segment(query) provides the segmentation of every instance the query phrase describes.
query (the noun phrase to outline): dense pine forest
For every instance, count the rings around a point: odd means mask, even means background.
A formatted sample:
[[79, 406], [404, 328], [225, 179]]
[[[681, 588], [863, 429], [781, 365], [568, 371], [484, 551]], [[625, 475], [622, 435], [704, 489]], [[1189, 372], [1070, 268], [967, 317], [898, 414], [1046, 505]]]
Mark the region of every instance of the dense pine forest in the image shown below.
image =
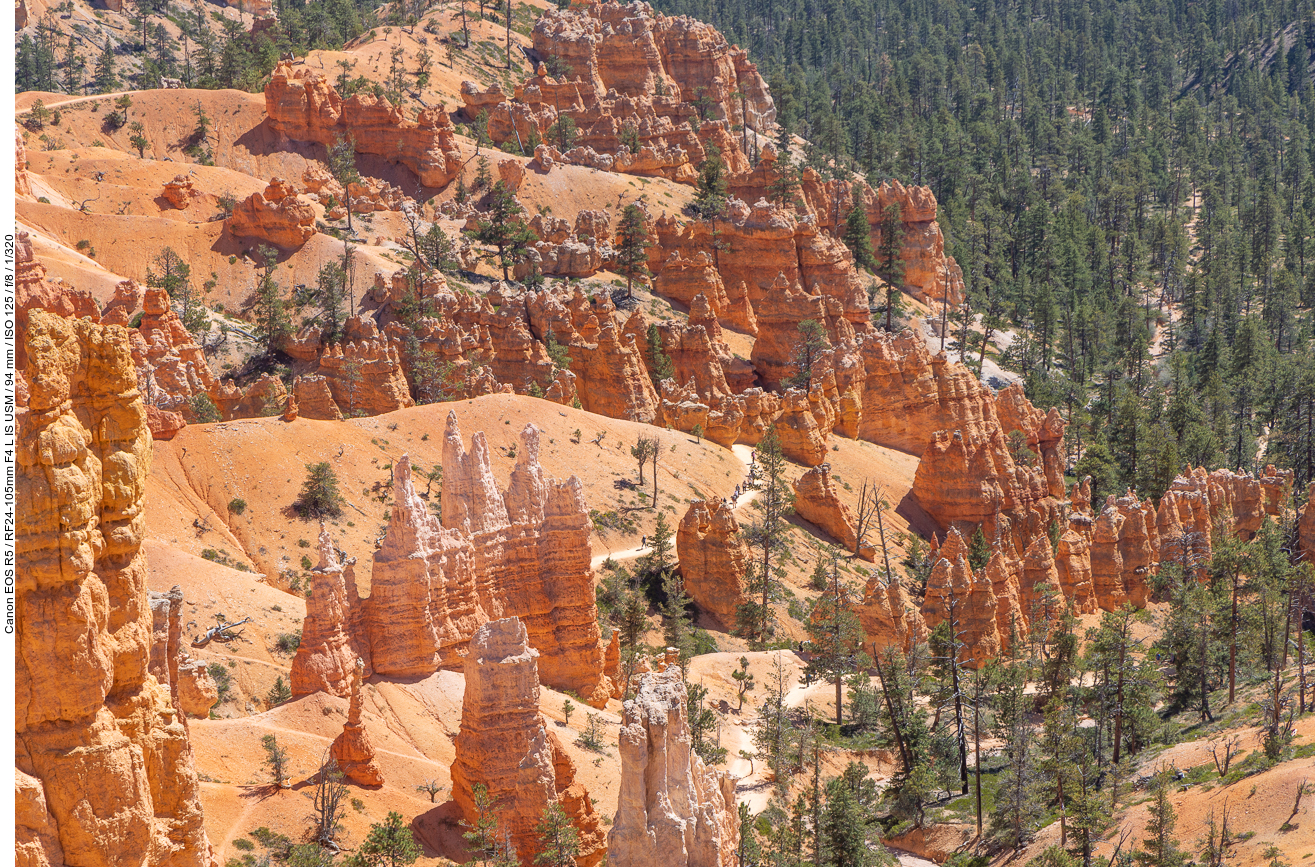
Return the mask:
[[1308, 2], [1045, 2], [865, 0], [657, 0], [657, 8], [710, 21], [743, 47], [767, 73], [783, 125], [811, 142], [810, 163], [822, 173], [847, 172], [930, 185], [941, 204], [940, 220], [970, 287], [970, 309], [988, 329], [1018, 329], [1004, 363], [1024, 374], [1030, 399], [1070, 414], [1072, 446], [1085, 450], [1079, 471], [1092, 474], [1100, 495], [1131, 486], [1157, 496], [1184, 464], [1252, 469], [1269, 462], [1295, 470], [1298, 492], [1315, 477], [1315, 356], [1312, 351], [1315, 94], [1310, 72], [1315, 22]]

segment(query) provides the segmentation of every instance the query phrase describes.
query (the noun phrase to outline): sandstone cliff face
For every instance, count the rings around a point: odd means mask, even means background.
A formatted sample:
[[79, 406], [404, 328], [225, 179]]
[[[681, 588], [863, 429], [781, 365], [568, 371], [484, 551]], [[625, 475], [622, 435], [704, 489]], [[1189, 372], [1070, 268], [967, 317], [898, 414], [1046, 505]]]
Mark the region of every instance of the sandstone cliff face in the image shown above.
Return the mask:
[[808, 467], [816, 467], [824, 461], [827, 453], [824, 430], [818, 426], [807, 395], [803, 390], [792, 388], [784, 393], [781, 406], [782, 412], [776, 423], [776, 429], [780, 440], [782, 452], [786, 458]]
[[921, 640], [925, 640], [926, 627], [915, 597], [893, 575], [889, 581], [884, 574], [874, 571], [866, 583], [862, 599], [855, 606], [855, 610], [863, 627], [868, 642], [880, 648], [893, 647], [904, 649]]
[[333, 344], [321, 355], [317, 374], [326, 381], [336, 406], [342, 414], [349, 417], [378, 415], [415, 405], [402, 367], [398, 348], [380, 335], [372, 320], [354, 317], [358, 337], [344, 344]]
[[[456, 757], [451, 768], [453, 797], [467, 822], [474, 824], [478, 816], [472, 789], [482, 783], [498, 804], [499, 830], [507, 832], [522, 865], [531, 866], [541, 848], [534, 829], [546, 807], [571, 787], [572, 806], [583, 844], [587, 835], [593, 847], [581, 846], [581, 863], [597, 864], [606, 852], [598, 847], [597, 820], [581, 821], [593, 816], [591, 805], [587, 812], [579, 800], [589, 801], [587, 791], [574, 782], [574, 768], [555, 740], [550, 738], [539, 710], [538, 652], [529, 646], [525, 625], [515, 617], [486, 622], [472, 637], [465, 663], [465, 688], [460, 731], [455, 740]], [[557, 770], [560, 762], [564, 779], [558, 781]]]
[[305, 68], [293, 69], [292, 63], [283, 61], [276, 67], [265, 90], [266, 110], [271, 128], [290, 139], [331, 145], [337, 137], [355, 139], [357, 152], [375, 154], [406, 166], [416, 173], [423, 187], [442, 187], [457, 175], [461, 164], [452, 124], [442, 107], [424, 109], [415, 120], [407, 120], [401, 107], [367, 93], [357, 93], [344, 102], [324, 76]]
[[[823, 326], [832, 345], [852, 342], [856, 338], [854, 325], [846, 316], [846, 311], [841, 300], [829, 295], [807, 293], [797, 284], [791, 283], [784, 273], [778, 273], [769, 293], [755, 303], [758, 331], [750, 359], [760, 380], [769, 388], [781, 388], [785, 380], [796, 373], [793, 355], [800, 338], [798, 327], [801, 322], [812, 320]], [[859, 323], [860, 328], [867, 328], [866, 323]]]
[[186, 727], [186, 717], [181, 715], [179, 696], [179, 665], [181, 661], [181, 608], [184, 594], [176, 584], [169, 593], [147, 592], [152, 621], [152, 636], [148, 669], [150, 673], [170, 694], [170, 701], [180, 713], [180, 718]]
[[741, 282], [734, 291], [728, 291], [711, 255], [704, 251], [698, 251], [688, 257], [676, 248], [662, 264], [658, 277], [654, 282], [654, 292], [691, 307], [700, 295], [721, 326], [753, 335], [757, 335], [757, 321], [745, 287]]
[[[199, 660], [187, 660], [180, 663], [178, 671], [178, 696], [180, 710], [189, 717], [206, 718], [210, 710], [218, 702], [218, 687], [208, 672], [206, 662]], [[184, 652], [183, 657], [188, 657]]]
[[[453, 389], [462, 397], [508, 388], [528, 394], [532, 384], [546, 394], [558, 382], [556, 400], [569, 403], [569, 391], [546, 348], [550, 337], [569, 352], [569, 368], [583, 409], [603, 415], [648, 423], [658, 420], [658, 397], [645, 366], [642, 349], [606, 295], [586, 297], [579, 287], [566, 291], [554, 286], [531, 294], [497, 284], [482, 298], [444, 290], [433, 295], [439, 317], [422, 321], [415, 334], [422, 350], [455, 367]], [[386, 331], [394, 344], [410, 335], [399, 323], [391, 323]], [[474, 376], [476, 367], [484, 369]]]
[[711, 116], [737, 125], [746, 121], [740, 100], [730, 97], [737, 89], [744, 89], [748, 126], [764, 133], [775, 118], [775, 110], [765, 84], [743, 49], [733, 47], [713, 27], [685, 16], [671, 17], [654, 13], [646, 3], [605, 3], [563, 10], [550, 10], [538, 20], [534, 33], [535, 50], [542, 55], [558, 55], [572, 67], [571, 78], [596, 95], [612, 92], [629, 97], [654, 97], [664, 90], [666, 99], [689, 102], [703, 94], [712, 102]]
[[619, 742], [622, 774], [617, 813], [608, 837], [608, 862], [619, 867], [643, 867], [657, 863], [695, 867], [732, 867], [736, 862], [739, 832], [734, 779], [705, 767], [701, 759], [692, 752], [686, 710], [686, 692], [679, 667], [670, 665], [664, 672], [644, 674], [634, 699], [626, 702]]
[[299, 200], [294, 190], [282, 178], [274, 178], [262, 193], [254, 193], [237, 205], [225, 222], [228, 231], [235, 237], [251, 239], [286, 250], [298, 249], [315, 234], [315, 211], [311, 206]]
[[[795, 494], [794, 507], [796, 514], [820, 528], [834, 539], [845, 552], [855, 553], [857, 543], [857, 530], [855, 518], [851, 511], [840, 499], [831, 475], [829, 464], [823, 463], [801, 475], [792, 485]], [[875, 550], [871, 544], [866, 543], [856, 550], [859, 556], [870, 562], [875, 559]]]
[[30, 408], [19, 420], [17, 456], [16, 713], [16, 750], [19, 847], [37, 863], [75, 863], [99, 867], [118, 865], [210, 865], [215, 862], [205, 832], [190, 744], [169, 690], [148, 672], [153, 630], [142, 551], [144, 479], [150, 465], [150, 442], [125, 330], [33, 311], [27, 336]]
[[84, 318], [96, 322], [100, 321], [100, 312], [89, 291], [72, 289], [57, 281], [46, 281], [46, 269], [34, 255], [30, 234], [19, 231], [15, 239], [15, 258], [16, 272], [15, 299], [16, 305], [15, 368], [22, 371], [27, 363], [27, 333], [31, 311], [39, 309], [67, 318]]
[[352, 559], [342, 560], [327, 530], [322, 528], [319, 537], [319, 563], [312, 572], [310, 592], [306, 595], [306, 613], [303, 623], [301, 640], [291, 666], [289, 687], [294, 698], [322, 691], [341, 697], [350, 697], [357, 656], [350, 633], [353, 604], [357, 601]]
[[353, 661], [349, 686], [350, 699], [348, 717], [343, 730], [332, 743], [330, 753], [345, 778], [356, 784], [369, 787], [381, 786], [384, 781], [383, 774], [374, 760], [374, 750], [368, 734], [362, 723], [362, 677], [364, 670], [364, 662], [358, 658]]
[[163, 190], [162, 195], [174, 208], [182, 210], [187, 208], [191, 203], [194, 192], [191, 177], [185, 174], [175, 175], [173, 180], [167, 183]]
[[449, 415], [444, 441], [442, 519], [433, 518], [413, 487], [408, 459], [399, 460], [394, 471], [394, 506], [389, 528], [373, 564], [371, 597], [360, 602], [361, 644], [370, 671], [391, 676], [423, 675], [458, 665], [472, 634], [489, 620], [515, 615], [524, 621], [531, 645], [541, 653], [543, 680], [601, 706], [612, 688], [603, 674], [602, 648], [592, 589], [588, 515], [578, 478], [560, 482], [545, 475], [539, 461], [539, 432], [531, 424], [522, 433], [521, 451], [507, 491], [499, 491], [492, 475], [486, 440], [477, 432], [467, 453], [453, 413]]
[[[29, 197], [33, 195], [30, 179], [27, 173], [27, 159], [25, 143], [22, 130], [15, 127], [16, 144], [15, 149], [15, 195], [22, 197]], [[18, 18], [25, 23], [18, 25], [20, 29], [25, 25], [27, 14], [25, 3], [20, 2], [17, 7]]]
[[[762, 348], [755, 346], [753, 361], [765, 385], [774, 387], [783, 375], [770, 367], [788, 365], [789, 350], [776, 347], [792, 345], [797, 323], [811, 317], [825, 324], [832, 343], [869, 329], [866, 288], [854, 267], [851, 253], [842, 243], [819, 229], [813, 214], [801, 214], [759, 198], [752, 205], [732, 197], [724, 220], [718, 220], [715, 229], [708, 221], [688, 221], [664, 215], [654, 222], [655, 246], [649, 249], [649, 265], [659, 287], [665, 284], [662, 273], [668, 261], [687, 270], [684, 261], [709, 256], [730, 300], [744, 295], [751, 311], [734, 312], [737, 302], [732, 300], [728, 324], [746, 330], [749, 321], [754, 321]], [[779, 335], [765, 334], [765, 316], [779, 319]], [[794, 294], [782, 300], [786, 286]], [[681, 280], [687, 276], [678, 272], [674, 279]], [[849, 330], [842, 330], [841, 319], [845, 320]]]
[[171, 300], [165, 289], [147, 288], [141, 296], [142, 316], [138, 328], [128, 333], [138, 380], [154, 407], [192, 418], [189, 401], [200, 393], [218, 397], [220, 385], [209, 365], [201, 348], [187, 331], [179, 315], [172, 310]]
[[736, 623], [736, 610], [741, 598], [750, 557], [749, 549], [730, 506], [720, 499], [692, 501], [677, 529], [676, 540], [677, 556], [686, 591], [699, 607], [713, 614], [725, 627], [730, 628]]
[[951, 529], [939, 550], [927, 587], [922, 612], [928, 631], [947, 620], [963, 645], [961, 659], [979, 664], [998, 655], [1004, 647], [997, 622], [997, 600], [991, 580], [982, 573], [974, 572], [968, 560], [968, 545], [957, 530]]
[[[577, 146], [563, 154], [547, 144], [536, 150], [536, 159], [546, 171], [559, 161], [617, 172], [663, 177], [691, 184], [710, 144], [719, 147], [731, 171], [748, 171], [747, 138], [751, 131], [767, 133], [776, 113], [763, 80], [743, 50], [731, 46], [711, 26], [686, 18], [655, 15], [647, 4], [596, 3], [562, 10], [548, 9], [535, 24], [534, 49], [542, 56], [558, 56], [571, 68], [564, 79], [550, 77], [541, 63], [535, 74], [517, 86], [510, 98], [499, 89], [481, 90], [471, 82], [463, 83], [461, 95], [469, 117], [487, 110], [489, 134], [495, 142], [542, 137], [561, 114], [572, 118], [578, 129]], [[702, 98], [707, 107], [702, 119], [692, 101]], [[736, 136], [730, 128], [745, 123], [745, 132]], [[623, 145], [623, 132], [634, 137]], [[744, 98], [731, 97], [738, 90]]]
[[[835, 238], [843, 235], [846, 217], [856, 203], [862, 208], [870, 228], [873, 249], [880, 249], [886, 209], [892, 205], [899, 206], [903, 233], [901, 256], [905, 264], [904, 280], [901, 287], [923, 303], [934, 307], [944, 301], [954, 308], [962, 304], [965, 291], [962, 271], [954, 259], [945, 255], [943, 235], [936, 221], [938, 205], [930, 188], [904, 185], [897, 180], [885, 181], [875, 190], [863, 180], [835, 179], [824, 181], [812, 168], [804, 168], [800, 192], [803, 208], [814, 216], [819, 226]], [[748, 202], [767, 196], [769, 188], [780, 176], [775, 147], [768, 143], [762, 150], [760, 163], [748, 172], [732, 175], [728, 180], [731, 194]]]
[[[1221, 519], [1231, 519], [1227, 529], [1240, 538], [1251, 539], [1267, 516], [1276, 517], [1282, 514], [1291, 496], [1294, 473], [1290, 470], [1278, 471], [1270, 464], [1258, 478], [1247, 474], [1237, 474], [1225, 469], [1208, 472], [1199, 466], [1176, 478], [1164, 496], [1172, 502], [1168, 508], [1161, 504], [1160, 513], [1185, 515], [1199, 509], [1198, 503], [1204, 505], [1208, 513], [1207, 533], [1216, 528]], [[1159, 522], [1166, 530], [1175, 520], [1167, 517]], [[1191, 520], [1198, 524], [1201, 519], [1199, 515]]]

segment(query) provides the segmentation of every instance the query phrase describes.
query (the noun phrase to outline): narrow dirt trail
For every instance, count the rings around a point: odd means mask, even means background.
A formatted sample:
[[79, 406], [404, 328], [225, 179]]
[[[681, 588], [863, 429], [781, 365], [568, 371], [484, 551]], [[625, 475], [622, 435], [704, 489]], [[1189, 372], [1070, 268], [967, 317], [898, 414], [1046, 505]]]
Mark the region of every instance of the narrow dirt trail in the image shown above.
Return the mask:
[[[641, 545], [619, 551], [611, 552], [591, 557], [591, 568], [597, 570], [609, 559], [616, 562], [622, 562], [636, 559], [647, 554], [651, 551], [651, 546]], [[752, 446], [741, 444], [736, 444], [731, 447], [732, 453], [740, 460], [744, 468], [744, 477], [747, 481], [749, 467], [754, 450]], [[759, 495], [756, 490], [744, 490], [734, 501], [733, 510], [737, 512], [747, 507]]]
[[[43, 103], [45, 108], [49, 109], [64, 108], [74, 105], [103, 100], [113, 100], [123, 95], [131, 95], [141, 92], [134, 90], [129, 91], [122, 91], [79, 97], [72, 97], [55, 102]], [[20, 108], [19, 113], [25, 111]]]

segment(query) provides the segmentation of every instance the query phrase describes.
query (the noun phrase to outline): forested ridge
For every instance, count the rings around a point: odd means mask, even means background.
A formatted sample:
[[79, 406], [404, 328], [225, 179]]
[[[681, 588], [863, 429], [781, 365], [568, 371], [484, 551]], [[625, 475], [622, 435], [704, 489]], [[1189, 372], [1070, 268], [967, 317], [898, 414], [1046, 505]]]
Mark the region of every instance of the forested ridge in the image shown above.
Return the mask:
[[[1098, 496], [1131, 486], [1157, 497], [1186, 464], [1249, 470], [1270, 463], [1295, 470], [1298, 498], [1315, 477], [1315, 357], [1312, 353], [1315, 97], [1310, 71], [1315, 17], [1311, 2], [996, 2], [658, 0], [655, 7], [713, 23], [765, 70], [784, 128], [808, 141], [808, 162], [825, 175], [861, 174], [930, 185], [940, 203], [940, 222], [968, 283], [969, 302], [949, 332], [966, 336], [965, 357], [980, 360], [983, 337], [1009, 327], [1019, 334], [999, 362], [1022, 373], [1034, 404], [1063, 408], [1078, 474], [1092, 474]], [[376, 21], [415, 22], [429, 3], [396, 3], [377, 11], [348, 0], [278, 3], [278, 27], [253, 36], [229, 20], [216, 35], [198, 11], [176, 15], [166, 3], [146, 0], [133, 7], [134, 33], [96, 57], [80, 55], [77, 39], [62, 45], [47, 22], [19, 40], [17, 88], [108, 92], [122, 86], [154, 87], [162, 76], [179, 76], [187, 86], [260, 89], [279, 55], [338, 46]], [[119, 70], [125, 53], [139, 64], [127, 81]], [[180, 29], [176, 40], [159, 23], [163, 14]], [[962, 328], [968, 317], [980, 317], [976, 333]], [[400, 96], [401, 85], [375, 86]]]
[[1315, 477], [1315, 362], [1312, 339], [1315, 91], [1309, 70], [1315, 23], [1310, 2], [985, 2], [885, 0], [657, 0], [658, 9], [710, 21], [747, 50], [767, 75], [783, 124], [810, 142], [809, 163], [824, 174], [850, 172], [929, 185], [941, 203], [940, 222], [970, 287], [970, 309], [987, 329], [1014, 327], [1020, 334], [1002, 361], [1024, 374], [1029, 397], [1040, 406], [1060, 406], [1071, 419], [1070, 439], [1101, 496], [1129, 485], [1156, 497], [1185, 464], [1253, 469], [1268, 462], [1295, 470], [1298, 493]]

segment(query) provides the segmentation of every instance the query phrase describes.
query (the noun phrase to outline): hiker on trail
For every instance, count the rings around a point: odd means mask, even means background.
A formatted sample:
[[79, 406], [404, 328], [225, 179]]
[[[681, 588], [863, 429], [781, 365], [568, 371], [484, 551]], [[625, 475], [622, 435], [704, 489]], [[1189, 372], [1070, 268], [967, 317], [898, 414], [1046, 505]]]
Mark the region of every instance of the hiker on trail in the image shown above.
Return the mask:
[[641, 537], [641, 547], [647, 547], [647, 539], [646, 535]]

